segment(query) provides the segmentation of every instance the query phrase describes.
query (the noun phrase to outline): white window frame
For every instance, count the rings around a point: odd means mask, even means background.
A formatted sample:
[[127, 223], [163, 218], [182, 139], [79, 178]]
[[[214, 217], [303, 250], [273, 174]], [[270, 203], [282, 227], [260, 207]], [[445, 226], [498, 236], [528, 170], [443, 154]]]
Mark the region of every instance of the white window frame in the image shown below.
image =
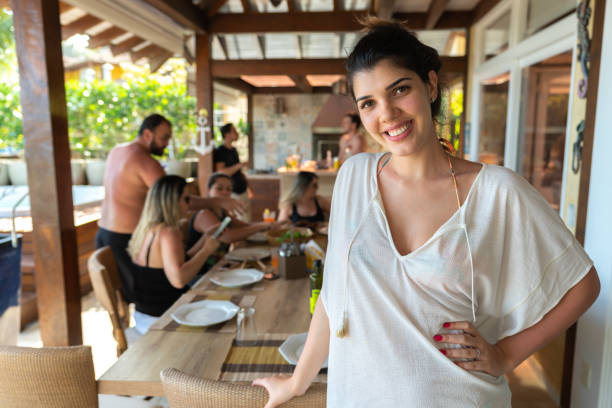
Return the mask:
[[[568, 16], [521, 41], [525, 31], [528, 0], [506, 0], [501, 2], [474, 26], [474, 51], [471, 63], [475, 66], [471, 79], [473, 84], [470, 97], [472, 107], [470, 116], [471, 130], [469, 137], [469, 155], [472, 160], [477, 160], [479, 149], [480, 106], [482, 89], [480, 84], [487, 79], [505, 73], [510, 73], [505, 140], [504, 166], [518, 172], [518, 157], [520, 153], [520, 105], [522, 74], [522, 69], [543, 60], [567, 51], [573, 51], [572, 76], [575, 64], [574, 52], [576, 41], [577, 26], [575, 12]], [[506, 51], [484, 62], [484, 36], [486, 27], [510, 10], [509, 45]], [[572, 112], [571, 112], [573, 89], [571, 89], [566, 134], [566, 144], [562, 198], [565, 194], [565, 171], [571, 150], [568, 145]]]

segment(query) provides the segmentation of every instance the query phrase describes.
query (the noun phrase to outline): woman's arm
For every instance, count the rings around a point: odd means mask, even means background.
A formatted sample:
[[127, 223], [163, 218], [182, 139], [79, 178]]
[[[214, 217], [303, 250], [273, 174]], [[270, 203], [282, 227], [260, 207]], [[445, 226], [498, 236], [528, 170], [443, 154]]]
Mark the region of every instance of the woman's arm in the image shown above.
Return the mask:
[[328, 354], [330, 337], [329, 321], [324, 307], [319, 297], [316, 305], [304, 348], [294, 372], [292, 376], [276, 376], [257, 379], [252, 384], [265, 387], [269, 394], [269, 398], [268, 402], [264, 408], [274, 408], [296, 396], [304, 395], [321, 368]]
[[208, 257], [219, 247], [219, 242], [213, 238], [207, 237], [201, 249], [189, 260], [185, 262], [185, 251], [183, 245], [181, 232], [178, 228], [166, 227], [161, 230], [159, 236], [164, 271], [171, 285], [177, 288], [182, 288], [193, 279], [200, 270]]
[[291, 213], [292, 209], [291, 205], [284, 204], [279, 207], [279, 214], [277, 220], [279, 222], [285, 222], [290, 220]]
[[470, 322], [461, 322], [445, 323], [444, 328], [451, 330], [463, 330], [466, 334], [439, 334], [434, 337], [437, 342], [459, 344], [472, 348], [450, 349], [442, 349], [444, 354], [451, 358], [468, 358], [477, 360], [468, 362], [457, 362], [457, 364], [467, 370], [482, 371], [495, 376], [502, 375], [510, 371], [569, 327], [590, 307], [599, 294], [600, 283], [594, 266], [585, 277], [567, 292], [558, 304], [552, 309], [536, 324], [514, 335], [505, 338], [493, 345], [486, 342]]
[[220, 197], [202, 197], [193, 195], [189, 195], [189, 206], [190, 210], [213, 209], [223, 209], [232, 214], [241, 215], [245, 210], [245, 204], [232, 198]]
[[[223, 232], [219, 238], [224, 242], [231, 243], [243, 240], [255, 233], [260, 231], [264, 231], [272, 228], [276, 223], [271, 223], [260, 222], [256, 223], [246, 224], [246, 226], [236, 228], [232, 225], [232, 227], [227, 229]], [[232, 224], [235, 222], [232, 219]]]

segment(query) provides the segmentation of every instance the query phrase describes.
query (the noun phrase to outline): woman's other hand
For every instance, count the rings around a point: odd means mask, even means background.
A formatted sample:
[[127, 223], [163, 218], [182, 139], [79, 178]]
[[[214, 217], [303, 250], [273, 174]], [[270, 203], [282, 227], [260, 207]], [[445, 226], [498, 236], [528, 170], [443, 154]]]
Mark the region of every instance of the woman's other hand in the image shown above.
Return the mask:
[[[494, 344], [489, 344], [480, 334], [470, 321], [465, 321], [461, 322], [456, 322], [444, 323], [443, 330], [454, 330], [463, 331], [462, 334], [441, 333], [434, 335], [434, 341], [440, 345], [439, 349], [445, 355], [452, 360], [459, 366], [470, 371], [481, 371], [496, 377], [505, 374], [513, 369], [513, 364], [505, 355], [501, 348]], [[453, 344], [464, 346], [461, 348], [444, 348], [444, 343]], [[468, 359], [472, 361], [463, 361]]]
[[268, 391], [269, 397], [268, 401], [264, 408], [274, 408], [296, 396], [294, 389], [294, 385], [291, 376], [282, 375], [280, 376], [275, 376], [257, 379], [253, 381], [252, 385], [257, 386], [262, 386]]
[[202, 250], [207, 252], [207, 253], [211, 254], [217, 250], [219, 248], [220, 244], [219, 240], [216, 239], [209, 236], [210, 237], [207, 237], [203, 245]]

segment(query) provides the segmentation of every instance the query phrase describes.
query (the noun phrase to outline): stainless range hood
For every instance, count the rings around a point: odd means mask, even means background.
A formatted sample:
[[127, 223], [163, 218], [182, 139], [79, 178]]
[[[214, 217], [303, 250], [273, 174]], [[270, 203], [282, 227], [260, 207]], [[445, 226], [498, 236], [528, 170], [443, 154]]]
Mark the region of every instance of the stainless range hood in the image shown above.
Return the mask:
[[357, 111], [351, 97], [344, 95], [336, 94], [332, 94], [324, 104], [313, 123], [311, 128], [313, 134], [342, 134], [343, 132], [341, 124], [342, 119], [347, 113]]

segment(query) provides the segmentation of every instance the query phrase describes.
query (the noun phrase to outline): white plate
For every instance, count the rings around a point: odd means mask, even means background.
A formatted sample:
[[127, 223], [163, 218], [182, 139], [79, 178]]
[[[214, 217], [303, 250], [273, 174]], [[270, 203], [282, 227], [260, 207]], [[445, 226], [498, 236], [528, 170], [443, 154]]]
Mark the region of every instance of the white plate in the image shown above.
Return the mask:
[[249, 285], [260, 281], [263, 277], [264, 273], [255, 269], [235, 269], [216, 273], [209, 279], [214, 283], [220, 286], [232, 288]]
[[170, 316], [179, 324], [190, 326], [208, 326], [220, 323], [232, 319], [239, 310], [239, 307], [232, 302], [219, 300], [204, 300], [182, 305]]
[[[295, 334], [290, 336], [283, 342], [279, 348], [279, 351], [285, 360], [291, 364], [296, 365], [303, 350], [305, 342], [307, 337], [307, 333], [301, 333], [299, 334]], [[328, 361], [327, 357], [322, 366], [322, 368], [328, 368]]]
[[265, 232], [258, 232], [246, 238], [247, 242], [258, 243], [267, 243], [268, 241], [267, 236]]
[[269, 248], [263, 247], [252, 247], [248, 248], [239, 248], [227, 254], [226, 258], [239, 261], [254, 261], [258, 260], [263, 259], [270, 256], [270, 252]]

